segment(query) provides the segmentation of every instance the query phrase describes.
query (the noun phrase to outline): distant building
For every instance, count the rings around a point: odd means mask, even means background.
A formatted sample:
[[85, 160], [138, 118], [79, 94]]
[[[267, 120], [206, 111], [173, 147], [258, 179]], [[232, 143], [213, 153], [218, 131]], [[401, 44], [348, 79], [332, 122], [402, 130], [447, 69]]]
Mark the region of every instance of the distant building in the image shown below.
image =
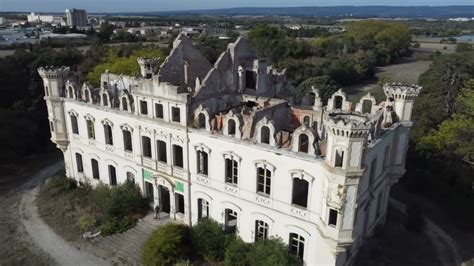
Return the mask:
[[31, 12], [28, 16], [27, 14], [27, 21], [33, 23], [52, 23], [54, 19], [55, 18], [51, 15], [42, 15], [38, 13]]
[[5, 19], [4, 17], [0, 17], [0, 26], [3, 26], [4, 25], [6, 20]]
[[70, 27], [80, 27], [87, 26], [87, 15], [86, 10], [80, 9], [76, 9], [72, 8], [74, 9], [66, 9], [65, 14], [66, 12], [67, 24]]

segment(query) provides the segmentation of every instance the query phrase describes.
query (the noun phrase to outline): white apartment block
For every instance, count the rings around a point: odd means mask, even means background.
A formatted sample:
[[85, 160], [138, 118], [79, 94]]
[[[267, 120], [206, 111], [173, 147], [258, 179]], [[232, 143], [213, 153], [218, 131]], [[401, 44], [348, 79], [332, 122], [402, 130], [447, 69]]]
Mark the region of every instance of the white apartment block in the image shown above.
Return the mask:
[[179, 219], [190, 225], [207, 216], [223, 224], [226, 230], [235, 232], [246, 242], [278, 236], [289, 245], [291, 252], [303, 258], [306, 265], [350, 265], [364, 239], [370, 235], [376, 225], [384, 223], [391, 186], [405, 173], [405, 158], [413, 103], [421, 88], [415, 85], [388, 84], [383, 87], [388, 100], [379, 103], [369, 94], [353, 105], [340, 89], [323, 105], [316, 87], [300, 107], [296, 107], [277, 97], [285, 83], [284, 72], [279, 72], [253, 53], [248, 42], [242, 38], [231, 44], [214, 65], [210, 64], [184, 35], [179, 35], [170, 54], [162, 63], [159, 58], [140, 58], [141, 77], [132, 77], [107, 73], [102, 75], [100, 89], [86, 83], [79, 85], [68, 79], [69, 67], [40, 68], [39, 72], [43, 79], [51, 129], [51, 139], [64, 154], [67, 176], [83, 183], [115, 185], [130, 180], [139, 185], [145, 195], [172, 219]]
[[67, 23], [67, 26], [72, 27], [82, 27], [87, 26], [87, 14], [86, 10], [72, 8], [74, 9], [66, 9], [65, 11]]

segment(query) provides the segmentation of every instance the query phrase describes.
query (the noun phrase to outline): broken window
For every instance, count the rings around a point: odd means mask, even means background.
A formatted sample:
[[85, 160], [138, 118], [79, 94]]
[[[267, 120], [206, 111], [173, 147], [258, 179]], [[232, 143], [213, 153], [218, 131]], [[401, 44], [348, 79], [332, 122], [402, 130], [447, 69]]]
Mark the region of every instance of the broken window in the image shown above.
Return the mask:
[[178, 107], [171, 107], [172, 115], [172, 121], [175, 122], [180, 122], [180, 108]]
[[231, 209], [225, 209], [225, 231], [228, 233], [236, 233], [237, 229], [237, 220], [238, 216], [237, 212]]
[[74, 92], [72, 87], [70, 85], [68, 88], [68, 97], [72, 99], [74, 98]]
[[309, 149], [309, 139], [307, 135], [305, 134], [300, 134], [298, 138], [298, 150], [299, 152], [308, 153]]
[[89, 90], [86, 89], [84, 92], [84, 99], [86, 102], [90, 102], [90, 97]]
[[338, 212], [334, 209], [330, 208], [329, 211], [329, 220], [328, 224], [331, 226], [336, 226], [337, 224], [338, 216]]
[[344, 155], [344, 151], [340, 150], [336, 150], [335, 161], [335, 167], [343, 167]]
[[199, 220], [210, 217], [209, 216], [209, 202], [204, 199], [200, 198], [198, 200], [198, 220]]
[[105, 139], [105, 143], [108, 145], [113, 145], [113, 135], [111, 126], [107, 124], [105, 124], [104, 127]]
[[307, 126], [311, 125], [310, 124], [310, 117], [308, 116], [304, 116], [303, 121], [303, 123]]
[[72, 131], [73, 134], [79, 134], [79, 131], [77, 117], [73, 114], [70, 115], [70, 116]]
[[99, 165], [97, 160], [95, 159], [91, 159], [92, 172], [93, 178], [94, 179], [95, 179], [99, 180], [100, 178]]
[[184, 196], [178, 193], [175, 193], [175, 202], [176, 212], [179, 213], [183, 214], [185, 213], [184, 200]]
[[128, 101], [126, 97], [122, 97], [122, 110], [127, 111], [128, 111]]
[[88, 138], [91, 139], [95, 139], [95, 135], [94, 122], [92, 120], [88, 119], [86, 121], [87, 126]]
[[177, 145], [173, 145], [173, 165], [177, 167], [183, 168], [183, 149], [181, 146]]
[[236, 133], [236, 124], [234, 120], [235, 119], [229, 119], [228, 122], [228, 135], [234, 136]]
[[335, 96], [335, 103], [334, 108], [337, 109], [342, 109], [343, 99], [343, 97], [341, 96]]
[[142, 148], [143, 156], [146, 157], [151, 158], [152, 156], [151, 146], [151, 142], [150, 138], [146, 136], [142, 136]]
[[262, 240], [264, 240], [268, 238], [268, 228], [269, 228], [268, 224], [263, 221], [259, 220], [256, 220], [255, 223], [255, 241]]
[[292, 200], [292, 204], [294, 204], [302, 207], [307, 208], [308, 196], [308, 192], [309, 184], [306, 180], [297, 178], [293, 178], [293, 183]]
[[230, 159], [225, 159], [225, 182], [228, 183], [236, 185], [238, 184], [238, 162], [234, 160]]
[[302, 259], [303, 259], [304, 251], [305, 239], [301, 236], [295, 233], [290, 233], [289, 238], [289, 245], [290, 253], [297, 256]]
[[128, 182], [135, 183], [135, 175], [131, 172], [126, 172], [126, 177]]
[[197, 168], [198, 173], [204, 175], [208, 175], [208, 155], [206, 152], [202, 151], [197, 151], [197, 162], [198, 170]]
[[368, 100], [364, 100], [362, 104], [362, 113], [371, 113], [372, 109], [372, 101]]
[[131, 132], [127, 130], [122, 130], [123, 134], [124, 148], [125, 151], [131, 152], [133, 151], [132, 140]]
[[114, 166], [110, 165], [108, 167], [109, 173], [109, 177], [110, 185], [112, 186], [116, 186], [117, 184], [116, 172], [116, 168]]
[[248, 89], [256, 89], [256, 74], [255, 72], [250, 70], [246, 70], [245, 72], [246, 84], [245, 82], [246, 86], [244, 86]]
[[204, 129], [206, 128], [206, 118], [204, 114], [203, 113], [199, 113], [197, 121], [197, 128]]
[[147, 101], [143, 100], [140, 100], [140, 112], [142, 115], [146, 115], [148, 114], [148, 110]]
[[104, 106], [108, 106], [108, 98], [106, 93], [103, 93], [102, 96], [103, 104]]
[[266, 126], [262, 126], [260, 130], [260, 142], [266, 144], [270, 144], [270, 129]]
[[267, 169], [260, 167], [258, 167], [257, 170], [257, 192], [263, 193], [269, 195], [270, 195], [271, 183], [271, 171]]
[[158, 161], [165, 163], [167, 163], [167, 155], [166, 142], [159, 140], [157, 141], [158, 155]]
[[74, 154], [76, 155], [76, 162], [77, 168], [77, 172], [82, 173], [83, 173], [83, 166], [82, 155], [78, 153]]
[[163, 109], [163, 105], [158, 103], [157, 103], [155, 105], [155, 114], [156, 118], [164, 118]]

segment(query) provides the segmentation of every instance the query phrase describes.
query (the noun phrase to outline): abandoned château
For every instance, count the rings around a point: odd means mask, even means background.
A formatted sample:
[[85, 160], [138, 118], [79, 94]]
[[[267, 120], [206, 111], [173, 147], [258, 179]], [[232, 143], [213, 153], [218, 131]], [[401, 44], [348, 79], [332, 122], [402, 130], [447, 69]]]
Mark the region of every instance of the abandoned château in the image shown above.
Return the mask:
[[141, 77], [103, 73], [99, 89], [86, 82], [81, 85], [70, 79], [68, 67], [46, 67], [38, 70], [43, 80], [51, 130], [51, 139], [63, 153], [67, 176], [82, 183], [115, 185], [129, 180], [136, 183], [150, 200], [172, 219], [180, 220], [190, 225], [207, 216], [223, 224], [227, 231], [235, 231], [245, 242], [274, 237], [280, 238], [289, 245], [290, 251], [303, 259], [306, 265], [350, 265], [365, 238], [371, 234], [375, 226], [384, 223], [391, 186], [405, 173], [405, 160], [413, 103], [421, 90], [419, 86], [394, 83], [383, 86], [387, 99], [379, 104], [369, 93], [354, 104], [348, 101], [345, 93], [340, 89], [323, 104], [318, 88], [314, 88], [298, 108], [280, 96], [286, 87], [285, 71], [279, 71], [253, 53], [248, 40], [241, 38], [230, 44], [213, 66], [183, 34], [174, 41], [169, 57], [164, 58], [139, 58]]

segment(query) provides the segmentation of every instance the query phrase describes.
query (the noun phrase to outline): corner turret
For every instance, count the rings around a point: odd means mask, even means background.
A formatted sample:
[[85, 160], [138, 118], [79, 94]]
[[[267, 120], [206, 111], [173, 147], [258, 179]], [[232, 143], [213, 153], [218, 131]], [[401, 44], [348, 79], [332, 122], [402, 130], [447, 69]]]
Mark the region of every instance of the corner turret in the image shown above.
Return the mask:
[[393, 101], [393, 108], [398, 118], [398, 121], [405, 124], [407, 126], [411, 126], [411, 119], [414, 101], [421, 91], [422, 87], [417, 85], [408, 85], [400, 83], [391, 83], [389, 84], [385, 84], [383, 87], [384, 92], [390, 102]]

